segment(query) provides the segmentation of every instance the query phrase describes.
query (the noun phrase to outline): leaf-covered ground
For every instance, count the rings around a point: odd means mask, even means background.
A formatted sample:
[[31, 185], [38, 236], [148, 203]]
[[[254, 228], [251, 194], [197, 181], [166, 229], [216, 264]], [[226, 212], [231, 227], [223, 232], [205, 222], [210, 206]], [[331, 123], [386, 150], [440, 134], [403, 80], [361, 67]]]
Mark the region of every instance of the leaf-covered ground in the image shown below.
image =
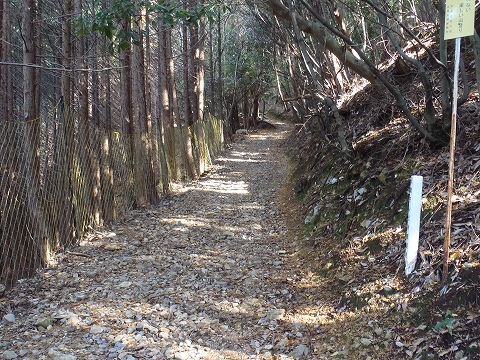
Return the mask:
[[0, 299], [0, 355], [5, 359], [125, 359], [255, 359], [320, 358], [321, 349], [315, 349], [315, 338], [320, 335], [320, 319], [329, 319], [329, 314], [305, 314], [312, 299], [309, 290], [311, 278], [299, 261], [300, 239], [292, 238], [286, 226], [286, 207], [282, 206], [277, 196], [291, 169], [281, 145], [291, 126], [278, 121], [276, 130], [264, 130], [240, 137], [215, 163], [209, 173], [196, 182], [180, 186], [157, 206], [132, 212], [129, 217], [107, 230], [94, 232], [77, 247], [56, 258], [56, 262], [33, 278], [22, 281]]

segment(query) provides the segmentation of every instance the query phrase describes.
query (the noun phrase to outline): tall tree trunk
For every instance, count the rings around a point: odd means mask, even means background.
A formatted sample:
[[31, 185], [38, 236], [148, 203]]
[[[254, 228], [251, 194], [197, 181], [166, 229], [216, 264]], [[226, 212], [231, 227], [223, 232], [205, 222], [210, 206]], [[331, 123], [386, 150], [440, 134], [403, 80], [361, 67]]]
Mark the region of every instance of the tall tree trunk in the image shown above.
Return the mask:
[[169, 92], [169, 97], [172, 120], [173, 120], [172, 125], [176, 125], [178, 130], [180, 131], [181, 142], [182, 154], [182, 158], [187, 176], [191, 179], [196, 177], [195, 161], [193, 156], [192, 141], [187, 121], [183, 125], [180, 119], [180, 113], [175, 82], [175, 68], [173, 52], [172, 35], [171, 28], [168, 34], [166, 46], [167, 58], [167, 78], [169, 82], [168, 86]]
[[209, 71], [210, 85], [209, 83], [210, 91], [210, 104], [209, 111], [212, 116], [216, 116], [216, 109], [215, 86], [215, 77], [214, 54], [214, 36], [213, 25], [211, 22], [209, 25]]
[[[147, 143], [146, 145], [147, 130], [145, 124], [145, 119], [146, 115], [144, 67], [143, 38], [141, 35], [140, 45], [132, 45], [132, 51], [131, 74], [131, 87], [132, 111], [131, 132], [133, 161], [132, 166], [134, 178], [135, 203], [137, 207], [142, 207], [148, 205], [148, 200], [146, 190], [146, 173], [145, 168]], [[137, 25], [131, 30], [139, 32]]]
[[[17, 214], [18, 218], [14, 221], [20, 233], [14, 237], [12, 248], [17, 249], [16, 266], [22, 270], [19, 275], [29, 275], [37, 268], [46, 264], [49, 256], [48, 241], [49, 237], [47, 219], [41, 193], [40, 176], [40, 123], [38, 107], [35, 103], [37, 96], [38, 87], [35, 68], [26, 65], [23, 69], [23, 123], [18, 125], [24, 130], [22, 135], [11, 134], [19, 140], [13, 140], [15, 153], [20, 154], [13, 165], [18, 173], [17, 177], [24, 180], [23, 186], [17, 188], [18, 200], [13, 201], [23, 204], [25, 214]], [[24, 0], [23, 5], [22, 27], [23, 45], [23, 63], [32, 65], [36, 63], [35, 28], [36, 9], [34, 0]], [[22, 207], [16, 207], [17, 211], [22, 211]]]
[[72, 114], [72, 85], [71, 76], [72, 54], [71, 18], [72, 12], [72, 0], [67, 0], [63, 3], [62, 12], [62, 65], [66, 71], [62, 71], [61, 80], [61, 117], [63, 134], [62, 134], [64, 145], [65, 155], [61, 154], [65, 162], [65, 169], [63, 169], [67, 178], [67, 195], [72, 205], [71, 216], [72, 225], [74, 229], [74, 236], [77, 237], [79, 229], [78, 212], [76, 193], [76, 180], [74, 164], [75, 150], [75, 126]]
[[[42, 27], [43, 21], [35, 21], [34, 29], [35, 64], [41, 65], [42, 53]], [[34, 76], [35, 80], [35, 87], [34, 91], [35, 95], [35, 113], [40, 115], [41, 107], [41, 102], [42, 94], [40, 86], [41, 80], [41, 68], [35, 68], [35, 72]], [[43, 0], [36, 0], [36, 9], [35, 14], [36, 18], [40, 19], [42, 18], [43, 4]]]
[[191, 62], [189, 56], [190, 52], [188, 31], [188, 27], [184, 24], [182, 27], [182, 45], [183, 53], [183, 79], [185, 88], [184, 91], [184, 98], [185, 106], [184, 104], [185, 114], [185, 121], [188, 127], [189, 126], [193, 125], [192, 96], [192, 87], [189, 85], [192, 84], [191, 73], [192, 71], [191, 66]]
[[172, 96], [171, 92], [175, 89], [171, 89], [169, 78], [169, 71], [168, 44], [170, 43], [167, 39], [171, 34], [171, 28], [167, 27], [162, 24], [159, 28], [159, 73], [160, 95], [160, 104], [161, 108], [160, 113], [160, 117], [164, 131], [164, 139], [166, 146], [166, 158], [168, 162], [169, 175], [177, 180], [178, 175], [176, 159], [174, 125], [173, 113], [171, 107], [171, 100]]
[[[12, 66], [0, 65], [0, 119], [7, 122], [12, 121], [14, 112], [13, 101]], [[12, 40], [11, 17], [11, 1], [2, 1], [0, 5], [0, 39], [3, 39], [0, 42], [0, 61], [5, 62], [12, 62]]]
[[250, 128], [250, 120], [249, 101], [249, 96], [247, 95], [246, 94], [243, 98], [242, 110], [243, 116], [243, 128], [248, 129]]
[[[135, 203], [135, 190], [131, 191], [134, 187], [135, 181], [133, 174], [134, 147], [132, 121], [133, 117], [132, 112], [132, 94], [131, 65], [132, 60], [131, 45], [128, 45], [126, 49], [119, 54], [119, 59], [121, 68], [120, 73], [120, 122], [122, 133], [125, 135], [129, 142], [128, 152], [126, 156], [128, 160], [128, 165], [126, 164], [123, 181], [128, 183], [129, 192], [119, 193], [115, 193], [118, 195], [117, 199], [123, 203], [123, 207], [127, 208]], [[122, 24], [125, 31], [129, 31], [128, 24]]]
[[[297, 83], [297, 76], [295, 76], [295, 71], [293, 67], [293, 63], [292, 58], [289, 47], [287, 47], [287, 52], [288, 50], [287, 57], [288, 69], [290, 84], [291, 84], [292, 98], [301, 98], [301, 92], [299, 91], [299, 87]], [[304, 123], [305, 121], [305, 111], [301, 103], [302, 102], [292, 102], [292, 106], [293, 112], [294, 117], [297, 122]]]
[[279, 50], [277, 45], [275, 43], [274, 47], [273, 56], [273, 66], [275, 74], [277, 90], [281, 101], [284, 108], [284, 111], [288, 111], [288, 107], [286, 103], [284, 101], [284, 96], [283, 94], [279, 68], [278, 63]]
[[[78, 126], [83, 138], [81, 142], [86, 146], [80, 148], [82, 154], [86, 157], [84, 160], [87, 183], [82, 185], [84, 187], [83, 202], [82, 207], [86, 207], [84, 219], [85, 225], [89, 225], [92, 220], [95, 225], [102, 225], [103, 221], [102, 206], [101, 175], [98, 146], [99, 142], [99, 132], [97, 126], [93, 126], [90, 120], [89, 103], [89, 94], [88, 73], [85, 71], [79, 71], [76, 77], [78, 91], [76, 91], [78, 98], [78, 113], [80, 120]], [[80, 35], [75, 37], [75, 62], [80, 69], [87, 69], [87, 62], [85, 56], [85, 36]], [[73, 9], [76, 16], [82, 16], [83, 12], [83, 0], [74, 0]], [[98, 125], [98, 119], [93, 119], [95, 120]]]
[[71, 76], [70, 69], [71, 71], [72, 51], [71, 21], [72, 9], [72, 0], [65, 0], [63, 4], [62, 13], [63, 20], [62, 25], [62, 65], [66, 71], [62, 72], [62, 90], [63, 103], [69, 112], [70, 110], [72, 101], [71, 96], [72, 89], [71, 84]]
[[191, 84], [193, 84], [193, 67], [192, 69], [193, 60], [190, 58], [191, 50], [189, 42], [188, 29], [187, 25], [183, 25], [182, 28], [183, 39], [182, 37], [183, 57], [183, 68], [184, 92], [184, 104], [185, 124], [183, 130], [184, 146], [188, 161], [188, 171], [191, 178], [195, 178], [199, 173], [195, 165], [191, 133], [192, 135], [191, 129], [193, 129], [194, 125], [193, 99], [193, 92]]
[[144, 36], [144, 46], [142, 49], [144, 56], [144, 68], [143, 66], [145, 101], [145, 117], [143, 121], [145, 122], [146, 135], [145, 140], [147, 157], [145, 166], [147, 174], [146, 183], [147, 196], [150, 204], [156, 204], [159, 198], [156, 186], [156, 181], [154, 167], [154, 152], [156, 149], [152, 138], [153, 134], [152, 115], [152, 95], [150, 90], [152, 86], [151, 83], [152, 73], [150, 31], [150, 19], [147, 12], [145, 15], [145, 27], [147, 30]]
[[205, 172], [206, 163], [209, 159], [208, 151], [205, 140], [204, 127], [204, 79], [205, 71], [204, 67], [205, 57], [205, 23], [203, 19], [200, 19], [197, 24], [194, 24], [191, 28], [191, 42], [193, 71], [194, 103], [193, 105], [196, 137], [198, 150], [198, 174], [200, 175]]
[[158, 80], [159, 84], [158, 97], [159, 97], [157, 101], [159, 109], [158, 114], [158, 122], [157, 124], [159, 131], [160, 162], [161, 168], [162, 186], [163, 192], [167, 192], [169, 190], [170, 176], [170, 171], [173, 166], [170, 162], [171, 159], [167, 159], [165, 144], [169, 140], [165, 134], [164, 130], [168, 121], [168, 113], [169, 115], [168, 106], [169, 106], [168, 99], [167, 77], [166, 68], [166, 54], [165, 50], [166, 42], [165, 43], [166, 30], [162, 23], [159, 23], [157, 32], [158, 36], [157, 39], [158, 47], [157, 45], [158, 53]]
[[251, 123], [254, 129], [255, 127], [256, 129], [259, 113], [259, 95], [257, 91], [256, 90], [256, 94], [253, 97], [252, 112], [251, 119]]
[[[33, 167], [31, 170], [38, 182], [40, 175], [40, 161], [39, 157], [40, 137], [40, 129], [39, 108], [36, 102], [38, 98], [37, 92], [39, 91], [37, 73], [35, 67], [25, 66], [23, 68], [23, 119], [28, 124], [26, 127], [28, 134], [30, 151], [29, 154], [32, 158], [30, 160]], [[23, 60], [24, 64], [32, 65], [36, 63], [35, 31], [34, 24], [36, 23], [35, 18], [36, 9], [34, 0], [23, 0], [23, 15], [22, 22], [23, 48]]]
[[[108, 58], [102, 51], [108, 47], [104, 36], [99, 38], [94, 38], [93, 44], [93, 53], [101, 54], [93, 62], [93, 68], [96, 70], [103, 69], [100, 73], [96, 72], [92, 74], [92, 101], [93, 105], [92, 116], [93, 120], [100, 128], [100, 150], [99, 155], [101, 172], [100, 173], [100, 178], [103, 221], [108, 224], [112, 223], [117, 218], [114, 188], [114, 166], [111, 146], [113, 146], [111, 109], [112, 105], [111, 98], [111, 79], [109, 70], [105, 70], [109, 65]], [[107, 4], [107, 0], [102, 0], [102, 7], [106, 8]], [[91, 0], [93, 8], [96, 0]]]
[[[105, 223], [110, 224], [117, 218], [115, 197], [114, 192], [114, 179], [112, 149], [113, 142], [112, 135], [111, 102], [111, 90], [110, 71], [102, 70], [99, 75], [95, 73], [92, 79], [92, 91], [94, 100], [91, 101], [96, 105], [93, 117], [95, 122], [99, 124], [103, 124], [104, 128], [100, 132], [100, 160], [101, 174], [100, 178], [102, 193], [102, 209], [103, 219]], [[108, 65], [108, 61], [103, 53], [95, 63], [95, 67], [99, 66], [105, 69]], [[106, 39], [97, 39], [100, 44], [100, 49], [106, 49]], [[94, 47], [98, 49], [96, 40]]]
[[229, 125], [229, 122], [224, 120], [224, 112], [223, 89], [223, 73], [222, 68], [223, 70], [222, 53], [222, 42], [221, 19], [221, 15], [220, 10], [218, 14], [217, 25], [217, 47], [218, 81], [218, 115], [219, 119], [222, 119], [225, 126], [225, 135], [230, 136], [232, 132]]

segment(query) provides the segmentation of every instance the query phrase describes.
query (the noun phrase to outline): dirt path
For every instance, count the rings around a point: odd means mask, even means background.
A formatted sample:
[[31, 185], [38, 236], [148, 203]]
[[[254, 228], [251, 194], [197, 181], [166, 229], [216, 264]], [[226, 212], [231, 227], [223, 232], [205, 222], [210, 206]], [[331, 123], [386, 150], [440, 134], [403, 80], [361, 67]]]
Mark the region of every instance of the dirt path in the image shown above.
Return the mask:
[[47, 359], [250, 359], [315, 358], [311, 342], [317, 331], [311, 320], [301, 316], [302, 300], [300, 289], [303, 276], [292, 257], [295, 251], [295, 242], [288, 239], [283, 211], [275, 196], [286, 180], [289, 167], [279, 146], [288, 129], [287, 124], [277, 123], [277, 129], [252, 134], [237, 142], [217, 161], [209, 174], [195, 183], [177, 189], [173, 195], [154, 208], [133, 213], [130, 218], [115, 226], [110, 233], [98, 233], [96, 237], [84, 242], [50, 269], [16, 287], [1, 304], [0, 315], [13, 312], [0, 326], [0, 353], [6, 358]]

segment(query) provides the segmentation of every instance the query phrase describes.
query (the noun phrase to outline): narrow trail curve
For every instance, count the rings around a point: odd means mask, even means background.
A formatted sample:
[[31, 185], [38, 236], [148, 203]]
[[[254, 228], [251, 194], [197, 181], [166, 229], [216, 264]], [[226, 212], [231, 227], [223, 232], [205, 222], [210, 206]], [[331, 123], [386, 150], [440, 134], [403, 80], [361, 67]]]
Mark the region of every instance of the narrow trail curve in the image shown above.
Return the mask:
[[210, 173], [196, 182], [178, 189], [156, 207], [132, 213], [128, 219], [114, 226], [111, 233], [97, 233], [95, 237], [83, 242], [67, 256], [59, 259], [58, 264], [14, 288], [3, 305], [14, 313], [15, 321], [0, 326], [0, 352], [12, 351], [25, 359], [279, 359], [295, 358], [316, 359], [310, 342], [317, 332], [317, 327], [300, 315], [303, 296], [298, 293], [303, 276], [293, 257], [296, 245], [287, 234], [285, 214], [276, 196], [286, 181], [289, 171], [288, 162], [280, 145], [290, 126], [277, 120], [275, 130], [265, 130], [252, 134], [237, 142], [216, 161]]

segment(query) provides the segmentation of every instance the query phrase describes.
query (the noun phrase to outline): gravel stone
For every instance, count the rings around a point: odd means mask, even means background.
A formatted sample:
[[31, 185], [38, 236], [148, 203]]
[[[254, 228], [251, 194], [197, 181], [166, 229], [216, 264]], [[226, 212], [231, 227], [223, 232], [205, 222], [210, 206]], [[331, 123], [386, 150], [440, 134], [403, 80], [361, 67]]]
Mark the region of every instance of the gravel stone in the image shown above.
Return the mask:
[[2, 358], [5, 359], [9, 360], [18, 358], [18, 354], [16, 352], [9, 350], [3, 351]]
[[73, 355], [63, 353], [58, 351], [54, 349], [49, 349], [47, 355], [48, 359], [55, 360], [77, 360], [77, 357]]
[[3, 316], [3, 320], [2, 322], [6, 324], [11, 323], [15, 323], [16, 317], [15, 319], [15, 315], [12, 313], [8, 313], [10, 314], [7, 314]]

